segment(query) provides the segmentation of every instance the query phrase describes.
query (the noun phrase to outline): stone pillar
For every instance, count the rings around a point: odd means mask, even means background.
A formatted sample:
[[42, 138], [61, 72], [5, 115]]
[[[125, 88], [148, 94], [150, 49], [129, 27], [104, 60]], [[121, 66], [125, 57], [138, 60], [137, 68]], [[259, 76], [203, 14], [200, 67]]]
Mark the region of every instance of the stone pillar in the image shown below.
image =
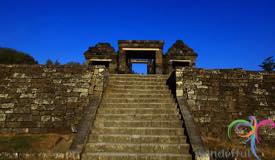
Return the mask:
[[132, 73], [132, 64], [129, 60], [128, 62], [128, 66], [127, 69], [128, 69], [127, 73]]
[[125, 73], [126, 71], [126, 66], [127, 68], [126, 63], [126, 51], [121, 49], [120, 48], [119, 58], [118, 63], [119, 61], [119, 73]]
[[89, 94], [93, 94], [97, 96], [101, 97], [103, 93], [104, 81], [105, 75], [104, 75], [106, 71], [106, 67], [101, 65], [95, 65], [93, 78], [94, 82], [92, 82], [96, 85], [94, 86], [96, 87], [90, 88]]
[[162, 56], [163, 58], [162, 51], [163, 50], [160, 50], [156, 51], [156, 57], [155, 55], [156, 59], [155, 66], [156, 64], [155, 68], [156, 66], [156, 74], [162, 74], [163, 73], [162, 69], [163, 65], [162, 61], [163, 63]]
[[109, 68], [109, 73], [117, 73], [118, 63], [118, 55], [115, 54], [111, 56], [112, 61], [109, 63], [109, 67], [108, 70]]
[[153, 62], [151, 59], [149, 62], [148, 60], [147, 67], [147, 74], [154, 74], [154, 67]]

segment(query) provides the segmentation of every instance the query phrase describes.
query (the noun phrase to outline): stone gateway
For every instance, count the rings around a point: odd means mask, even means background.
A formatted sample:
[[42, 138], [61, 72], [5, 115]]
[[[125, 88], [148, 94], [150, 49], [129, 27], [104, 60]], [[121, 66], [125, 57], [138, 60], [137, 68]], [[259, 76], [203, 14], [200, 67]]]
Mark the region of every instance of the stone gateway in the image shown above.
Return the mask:
[[197, 56], [195, 52], [180, 40], [177, 40], [173, 46], [169, 49], [167, 54], [164, 54], [163, 51], [164, 42], [155, 40], [118, 40], [119, 52], [115, 52], [114, 48], [108, 43], [99, 43], [93, 47], [90, 47], [84, 54], [88, 64], [95, 65], [103, 65], [107, 67], [111, 73], [132, 73], [132, 63], [143, 63], [147, 64], [147, 74], [167, 74], [171, 72], [175, 67], [195, 67], [195, 63]]

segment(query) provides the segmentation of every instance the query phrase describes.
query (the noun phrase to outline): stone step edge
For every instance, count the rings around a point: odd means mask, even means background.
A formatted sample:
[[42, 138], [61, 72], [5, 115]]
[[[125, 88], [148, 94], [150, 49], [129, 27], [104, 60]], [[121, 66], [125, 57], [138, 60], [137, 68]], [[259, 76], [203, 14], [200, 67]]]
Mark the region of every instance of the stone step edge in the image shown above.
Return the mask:
[[158, 92], [156, 91], [161, 92], [171, 93], [171, 92], [168, 88], [156, 89], [141, 89], [133, 88], [129, 89], [125, 88], [109, 88], [107, 87], [106, 93], [109, 91], [116, 92], [120, 93], [117, 91], [124, 91], [123, 93], [127, 91], [130, 92], [130, 91], [133, 92]]
[[168, 121], [162, 120], [163, 121], [157, 120], [139, 120], [141, 121], [135, 120], [98, 120], [96, 121], [105, 122], [123, 122], [130, 123], [128, 122], [134, 123], [138, 122], [139, 123], [152, 123], [150, 122], [155, 123], [177, 123], [181, 121], [179, 120]]
[[167, 81], [168, 77], [162, 76], [156, 77], [158, 76], [109, 76], [109, 79], [113, 80], [120, 79], [124, 79], [139, 80], [148, 80], [155, 79], [165, 81]]
[[120, 153], [114, 152], [85, 152], [82, 154], [95, 155], [111, 156], [155, 156], [159, 157], [164, 156], [172, 156], [183, 157], [192, 156], [189, 154], [184, 154], [168, 153], [135, 153], [119, 152]]
[[[166, 105], [158, 105], [150, 106], [140, 105], [136, 104], [138, 105], [129, 105], [129, 106], [118, 104], [121, 107], [116, 107], [117, 109], [122, 108], [120, 109], [127, 108], [140, 109], [144, 109], [148, 108], [152, 109], [156, 108], [154, 109], [172, 109], [177, 111], [176, 108], [177, 110], [176, 106], [170, 105], [164, 106]], [[105, 105], [102, 105], [100, 109], [104, 108], [105, 109], [112, 109], [112, 106], [107, 104], [103, 104]], [[111, 104], [114, 105], [118, 105], [115, 103]]]
[[168, 88], [168, 86], [164, 84], [157, 85], [153, 84], [133, 84], [135, 85], [131, 84], [108, 84], [109, 89], [111, 87], [122, 87], [123, 85], [124, 89], [126, 87], [140, 87], [143, 86], [141, 87], [148, 86], [153, 87]]
[[164, 143], [166, 144], [156, 143], [137, 143], [139, 144], [131, 143], [117, 143], [101, 142], [88, 142], [87, 141], [86, 146], [89, 145], [97, 145], [101, 146], [104, 145], [102, 146], [112, 145], [127, 146], [163, 146], [167, 147], [172, 146], [181, 146], [187, 147], [191, 146], [187, 143], [176, 144], [172, 144]]
[[159, 78], [128, 78], [124, 77], [126, 78], [122, 77], [124, 78], [113, 78], [109, 79], [109, 83], [116, 83], [114, 82], [123, 83], [154, 83], [166, 85], [167, 81], [167, 79]]
[[[189, 144], [186, 142], [187, 138], [185, 135], [138, 135], [134, 134], [136, 135], [128, 134], [90, 134], [88, 139], [87, 143], [94, 143], [90, 141], [92, 140], [96, 140], [97, 137], [107, 137], [111, 138], [109, 137], [117, 138], [115, 137], [124, 138], [136, 139], [140, 139], [145, 138], [143, 139], [150, 138], [148, 139], [152, 138], [167, 139], [173, 138], [178, 139], [180, 139], [184, 141], [182, 142], [174, 142], [172, 143], [170, 142], [166, 144]], [[137, 143], [132, 143], [135, 144]], [[151, 141], [150, 143], [152, 143]], [[148, 142], [147, 144], [149, 144]]]
[[151, 81], [135, 81], [121, 80], [117, 80], [115, 81], [108, 81], [110, 82], [107, 84], [111, 85], [116, 85], [114, 84], [123, 85], [121, 84], [128, 85], [142, 85], [140, 84], [145, 85], [157, 85], [157, 86], [161, 85], [165, 86], [163, 85], [167, 86], [165, 82]]
[[132, 76], [146, 77], [165, 77], [165, 76], [169, 77], [169, 74], [150, 74], [142, 75], [138, 74], [126, 73], [120, 74], [114, 73], [110, 73], [109, 76], [130, 76], [134, 77]]
[[172, 95], [161, 95], [163, 96], [155, 95], [148, 95], [150, 94], [146, 95], [133, 95], [135, 94], [131, 95], [122, 95], [116, 94], [118, 95], [106, 95], [103, 97], [109, 98], [107, 99], [111, 98], [113, 99], [116, 98], [122, 99], [119, 97], [123, 97], [123, 99], [148, 99], [152, 98], [157, 99], [169, 99], [173, 98]]
[[151, 138], [151, 137], [155, 138], [157, 137], [158, 138], [174, 138], [179, 137], [177, 138], [183, 137], [181, 138], [186, 138], [186, 136], [184, 135], [147, 135], [131, 134], [91, 134], [88, 136], [92, 137], [93, 136], [108, 136], [112, 137], [110, 136], [117, 137], [130, 137], [145, 138], [143, 137], [148, 138], [146, 137]]
[[[127, 78], [111, 78], [109, 82], [116, 82], [125, 83], [123, 82], [127, 83], [131, 82], [132, 83], [137, 83], [135, 82], [140, 83], [159, 83], [166, 84], [166, 80], [168, 79], [159, 78], [155, 78], [141, 79], [135, 78], [131, 79]], [[153, 81], [156, 80], [158, 81]], [[152, 81], [149, 81], [150, 80]]]
[[175, 108], [148, 108], [150, 107], [144, 108], [133, 108], [129, 107], [131, 108], [125, 108], [127, 107], [121, 108], [122, 107], [117, 108], [107, 107], [108, 108], [104, 107], [100, 107], [102, 108], [99, 108], [99, 110], [126, 110], [124, 111], [131, 110], [170, 110], [168, 111], [172, 110], [170, 111], [176, 111]]
[[130, 114], [124, 113], [126, 114], [117, 114], [111, 113], [113, 114], [105, 113], [97, 113], [98, 116], [103, 115], [107, 116], [110, 115], [123, 116], [127, 115], [128, 116], [134, 116], [138, 115], [141, 116], [139, 115], [146, 116], [164, 116], [162, 115], [169, 116], [167, 115], [172, 116], [172, 115], [175, 116], [175, 118], [180, 115], [178, 113], [172, 114], [144, 114], [140, 113], [136, 114]]
[[166, 97], [165, 99], [163, 98], [155, 98], [147, 97], [149, 98], [144, 98], [134, 97], [136, 98], [130, 97], [123, 97], [121, 98], [108, 98], [104, 100], [110, 100], [117, 99], [122, 100], [120, 99], [124, 100], [128, 99], [126, 100], [153, 100], [151, 99], [158, 100], [175, 100], [170, 97]]
[[141, 89], [137, 88], [126, 88], [120, 87], [122, 88], [115, 87], [111, 88], [113, 87], [110, 87], [106, 89], [108, 90], [112, 89], [113, 90], [122, 90], [137, 91], [145, 91], [143, 90], [148, 91], [170, 91], [168, 87], [167, 88], [165, 87], [157, 88], [159, 89], [153, 88], [148, 88], [150, 89], [146, 88]]
[[[176, 106], [170, 105], [165, 106], [163, 105], [161, 106], [160, 104], [159, 106], [157, 105], [152, 106], [138, 105], [139, 104], [135, 105], [129, 105], [129, 106], [118, 104], [121, 107], [118, 107], [116, 106], [116, 109], [121, 109], [125, 108], [130, 109], [130, 108], [135, 109], [148, 109], [146, 108], [154, 109], [158, 109], [162, 110], [167, 109], [171, 110], [169, 109], [175, 110], [177, 109]], [[100, 109], [103, 109], [104, 107], [104, 111], [106, 109], [112, 109], [112, 106], [110, 105], [109, 107], [108, 104], [104, 104]], [[111, 104], [113, 105], [118, 105], [115, 103]]]
[[132, 120], [134, 121], [126, 120], [107, 120], [95, 119], [95, 122], [93, 122], [97, 124], [112, 123], [110, 122], [117, 123], [160, 123], [158, 124], [167, 123], [175, 123], [177, 125], [181, 125], [181, 122], [179, 121], [164, 121], [160, 120], [146, 121], [140, 120], [142, 121]]
[[156, 79], [165, 81], [169, 78], [168, 77], [162, 76], [111, 76], [113, 75], [109, 76], [109, 79], [113, 80], [116, 79], [132, 79], [137, 80], [135, 79], [141, 80]]
[[[108, 105], [115, 104], [121, 104], [125, 105], [123, 104], [137, 105], [147, 104], [149, 103], [107, 103], [105, 103], [107, 102], [101, 103], [105, 105], [106, 104], [110, 104]], [[155, 105], [176, 105], [176, 103], [164, 103], [162, 102], [158, 103], [154, 102], [149, 104]]]
[[130, 93], [118, 93], [114, 92], [116, 93], [111, 92], [109, 93], [104, 94], [109, 96], [113, 95], [117, 95], [130, 96], [146, 96], [150, 95], [151, 97], [151, 95], [158, 96], [165, 96], [163, 95], [168, 96], [172, 96], [172, 94], [168, 93], [155, 93], [151, 94], [147, 93], [143, 93], [139, 94], [141, 93], [136, 94]]
[[168, 128], [166, 127], [93, 127], [92, 131], [93, 130], [100, 129], [131, 129], [135, 130], [146, 129], [144, 130], [148, 129], [155, 130], [160, 129], [164, 130], [162, 129], [169, 130], [180, 130], [180, 129], [184, 130], [184, 128], [180, 127], [175, 128], [175, 127]]
[[119, 81], [112, 81], [107, 84], [112, 85], [152, 85], [161, 86], [159, 85], [163, 86], [167, 86], [166, 83], [162, 82], [155, 82], [147, 81], [149, 82], [143, 81], [121, 81], [117, 80]]
[[129, 74], [125, 73], [121, 74], [112, 73], [108, 75], [113, 76], [169, 76], [169, 74], [149, 74], [145, 75], [135, 74], [127, 73]]

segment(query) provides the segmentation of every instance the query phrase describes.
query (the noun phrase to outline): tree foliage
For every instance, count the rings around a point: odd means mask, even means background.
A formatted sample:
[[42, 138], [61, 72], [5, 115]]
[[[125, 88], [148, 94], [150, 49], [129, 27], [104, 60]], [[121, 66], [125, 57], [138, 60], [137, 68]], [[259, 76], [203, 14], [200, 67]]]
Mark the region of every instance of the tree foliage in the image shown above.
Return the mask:
[[258, 65], [265, 71], [271, 71], [275, 69], [275, 64], [273, 58], [274, 57], [269, 57], [265, 59], [264, 60], [261, 65]]
[[50, 59], [49, 58], [46, 62], [47, 67], [48, 66], [52, 66], [54, 65], [57, 66], [62, 64], [57, 60], [54, 62]]
[[57, 59], [54, 64], [55, 65], [61, 65], [61, 64]]
[[14, 49], [8, 48], [4, 48], [0, 47], [0, 64], [37, 64], [37, 62], [33, 57], [26, 53], [18, 51]]
[[49, 58], [46, 62], [46, 65], [50, 66], [54, 64], [52, 60], [50, 59]]
[[67, 62], [66, 65], [76, 66], [80, 66], [81, 64], [82, 63], [71, 61], [69, 62]]

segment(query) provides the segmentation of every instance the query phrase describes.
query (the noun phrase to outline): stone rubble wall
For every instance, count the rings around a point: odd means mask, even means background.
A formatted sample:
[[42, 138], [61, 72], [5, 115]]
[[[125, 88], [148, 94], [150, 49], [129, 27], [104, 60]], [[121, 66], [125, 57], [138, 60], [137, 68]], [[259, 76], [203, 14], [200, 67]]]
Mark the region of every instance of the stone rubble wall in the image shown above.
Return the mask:
[[[217, 139], [227, 140], [227, 127], [233, 120], [240, 119], [246, 119], [251, 115], [255, 115], [259, 120], [268, 118], [275, 120], [275, 72], [270, 73], [264, 72], [245, 71], [236, 69], [228, 70], [216, 70], [194, 69], [183, 69], [176, 69], [176, 92], [177, 96], [184, 97], [186, 100], [193, 117], [202, 137], [211, 137]], [[275, 130], [265, 128], [261, 130], [263, 144], [274, 146], [275, 134]]]
[[3, 160], [80, 160], [80, 153], [69, 152], [59, 153], [51, 153], [53, 152], [45, 153], [20, 153], [22, 152], [15, 153], [5, 152], [1, 152], [0, 155], [0, 159]]
[[97, 80], [96, 80], [99, 68], [94, 68], [86, 66], [77, 66], [73, 65], [69, 66], [64, 65], [56, 66], [32, 65], [0, 65], [0, 133], [29, 133], [68, 132], [77, 132], [77, 126], [82, 117], [84, 108], [88, 106], [91, 102], [91, 96], [98, 87], [96, 86]]

